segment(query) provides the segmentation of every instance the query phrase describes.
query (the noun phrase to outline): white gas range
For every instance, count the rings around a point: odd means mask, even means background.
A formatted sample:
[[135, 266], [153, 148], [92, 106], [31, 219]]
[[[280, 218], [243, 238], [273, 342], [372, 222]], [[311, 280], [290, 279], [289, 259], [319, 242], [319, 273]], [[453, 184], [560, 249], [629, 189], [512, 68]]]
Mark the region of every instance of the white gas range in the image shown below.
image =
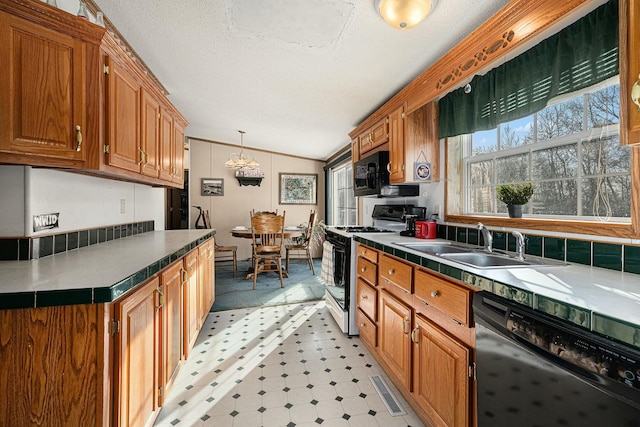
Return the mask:
[[352, 237], [357, 234], [364, 233], [398, 233], [405, 229], [404, 218], [405, 214], [415, 212], [414, 207], [410, 205], [375, 205], [372, 216], [375, 226], [335, 227], [329, 226], [326, 230], [326, 240], [333, 245], [333, 275], [334, 285], [326, 286], [325, 299], [329, 310], [343, 332], [349, 335], [360, 335], [356, 322], [356, 242]]

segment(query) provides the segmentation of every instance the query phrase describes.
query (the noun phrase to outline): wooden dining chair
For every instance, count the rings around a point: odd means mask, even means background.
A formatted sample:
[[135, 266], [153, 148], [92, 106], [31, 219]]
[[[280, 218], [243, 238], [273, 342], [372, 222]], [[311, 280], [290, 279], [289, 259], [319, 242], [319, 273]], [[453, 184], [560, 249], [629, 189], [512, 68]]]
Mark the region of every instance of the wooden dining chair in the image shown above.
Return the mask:
[[[308, 263], [313, 275], [315, 275], [313, 260], [311, 253], [310, 246], [312, 241], [313, 229], [315, 222], [316, 212], [315, 210], [311, 210], [307, 229], [305, 235], [300, 239], [290, 244], [285, 244], [286, 256], [286, 271], [289, 272], [290, 255], [293, 253], [297, 253], [297, 257], [292, 259], [306, 259]], [[300, 256], [304, 254], [304, 258]]]
[[284, 287], [283, 281], [282, 262], [282, 252], [284, 241], [284, 228], [285, 212], [281, 215], [271, 215], [257, 214], [251, 216], [252, 246], [254, 270], [253, 277], [253, 289], [256, 290], [256, 283], [258, 274], [268, 271], [274, 271], [273, 266], [278, 271], [281, 287]]
[[[237, 274], [237, 246], [220, 246], [217, 244], [217, 240], [214, 239], [215, 259], [215, 263], [224, 262], [233, 262], [233, 277], [235, 278]], [[219, 257], [218, 254], [222, 254]]]

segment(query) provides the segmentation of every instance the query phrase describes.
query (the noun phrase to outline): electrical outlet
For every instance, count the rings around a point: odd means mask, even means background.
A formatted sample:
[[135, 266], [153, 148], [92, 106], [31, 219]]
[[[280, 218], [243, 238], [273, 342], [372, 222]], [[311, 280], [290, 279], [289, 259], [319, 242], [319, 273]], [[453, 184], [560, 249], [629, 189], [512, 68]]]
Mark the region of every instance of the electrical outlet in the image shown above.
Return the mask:
[[120, 199], [120, 213], [123, 214], [126, 212], [126, 203], [125, 199]]
[[434, 211], [433, 213], [437, 215], [439, 219], [440, 217], [441, 219], [440, 205], [438, 204], [434, 206]]

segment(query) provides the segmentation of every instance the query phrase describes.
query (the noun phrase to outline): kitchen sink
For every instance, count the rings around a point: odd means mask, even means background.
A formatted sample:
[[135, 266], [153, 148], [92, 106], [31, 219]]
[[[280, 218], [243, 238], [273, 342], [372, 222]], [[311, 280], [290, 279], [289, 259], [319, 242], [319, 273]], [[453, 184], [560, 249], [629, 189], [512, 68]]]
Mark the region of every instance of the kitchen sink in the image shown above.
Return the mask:
[[394, 243], [407, 248], [426, 253], [436, 255], [442, 254], [446, 254], [469, 253], [471, 249], [470, 248], [456, 245], [446, 242], [412, 242], [408, 243]]
[[539, 260], [527, 259], [521, 260], [504, 255], [498, 254], [492, 254], [484, 252], [475, 252], [473, 253], [467, 252], [465, 253], [446, 253], [439, 255], [443, 258], [447, 259], [477, 268], [503, 268], [541, 266], [560, 265], [564, 265], [564, 263], [545, 260]]

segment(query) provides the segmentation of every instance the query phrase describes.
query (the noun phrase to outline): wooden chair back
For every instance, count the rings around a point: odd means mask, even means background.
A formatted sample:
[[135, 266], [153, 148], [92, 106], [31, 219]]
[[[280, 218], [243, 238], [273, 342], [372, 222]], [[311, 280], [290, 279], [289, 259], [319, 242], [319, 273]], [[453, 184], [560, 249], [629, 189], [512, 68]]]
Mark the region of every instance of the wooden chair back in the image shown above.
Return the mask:
[[251, 216], [251, 226], [254, 255], [273, 253], [281, 253], [283, 247], [284, 237], [284, 228], [285, 214], [282, 215], [258, 214]]
[[311, 243], [312, 236], [313, 234], [313, 230], [315, 222], [316, 212], [315, 210], [311, 210], [309, 220], [308, 226], [305, 238], [305, 242], [303, 244], [307, 246]]

